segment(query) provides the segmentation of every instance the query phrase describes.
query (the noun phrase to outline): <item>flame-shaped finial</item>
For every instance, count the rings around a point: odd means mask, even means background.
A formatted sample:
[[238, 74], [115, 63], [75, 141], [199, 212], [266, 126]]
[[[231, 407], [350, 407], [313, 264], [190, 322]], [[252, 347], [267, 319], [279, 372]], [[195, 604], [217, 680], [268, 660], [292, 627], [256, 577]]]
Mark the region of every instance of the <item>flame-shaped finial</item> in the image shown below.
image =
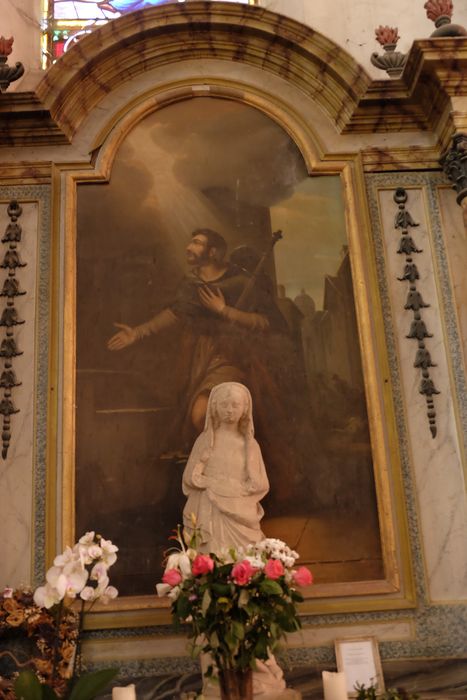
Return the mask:
[[450, 19], [453, 13], [453, 4], [452, 0], [427, 0], [424, 5], [426, 12], [427, 16], [431, 21], [435, 22], [442, 17], [446, 17]]
[[3, 56], [7, 56], [11, 54], [12, 52], [12, 47], [14, 40], [13, 36], [8, 39], [6, 39], [3, 35], [1, 36], [0, 37], [0, 55]]
[[386, 45], [393, 45], [395, 46], [400, 38], [398, 34], [398, 27], [394, 28], [387, 26], [383, 26], [381, 25], [375, 29], [375, 33], [376, 39], [383, 47]]

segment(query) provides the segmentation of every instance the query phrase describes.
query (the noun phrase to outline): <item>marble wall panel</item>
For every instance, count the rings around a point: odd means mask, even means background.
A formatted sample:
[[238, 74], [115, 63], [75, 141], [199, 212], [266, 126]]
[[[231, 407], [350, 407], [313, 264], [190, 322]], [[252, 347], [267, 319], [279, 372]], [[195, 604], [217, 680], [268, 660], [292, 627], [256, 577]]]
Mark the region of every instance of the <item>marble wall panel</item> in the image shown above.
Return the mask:
[[[86, 661], [95, 664], [119, 660], [127, 662], [133, 659], [159, 659], [169, 657], [187, 657], [187, 639], [183, 636], [167, 635], [161, 645], [161, 640], [155, 637], [143, 636], [137, 638], [89, 640], [84, 646], [84, 653]], [[320, 627], [306, 626], [299, 632], [288, 635], [287, 640], [287, 649], [293, 649], [326, 646], [333, 647], [335, 639], [359, 636], [365, 637], [374, 636], [380, 641], [397, 641], [414, 639], [414, 626], [408, 621], [392, 621], [394, 622], [353, 625], [351, 627], [343, 625], [333, 625], [324, 628]]]
[[463, 211], [456, 201], [456, 194], [450, 186], [441, 186], [436, 189], [440, 205], [443, 232], [452, 283], [453, 292], [457, 313], [464, 360], [464, 365], [467, 361], [467, 278], [466, 274], [467, 266], [467, 229], [464, 223]]
[[[48, 377], [50, 254], [50, 186], [19, 185], [0, 187], [0, 233], [2, 237], [8, 222], [7, 205], [14, 198], [22, 205], [23, 212], [19, 220], [22, 226], [22, 239], [18, 246], [22, 261], [28, 264], [17, 272], [17, 276], [26, 295], [17, 297], [16, 307], [25, 324], [17, 327], [16, 338], [22, 355], [14, 359], [13, 366], [21, 385], [13, 390], [12, 400], [20, 412], [12, 416], [12, 437], [6, 461], [0, 458], [0, 511], [3, 526], [0, 531], [0, 586], [38, 583], [43, 578], [45, 562], [45, 493], [47, 425], [47, 387]], [[6, 274], [0, 269], [0, 286]], [[0, 296], [0, 307], [4, 306], [4, 298]], [[0, 328], [2, 339], [5, 331]], [[3, 259], [3, 249], [0, 254]]]
[[[13, 359], [13, 368], [21, 385], [12, 389], [12, 399], [15, 406], [20, 412], [11, 417], [11, 442], [6, 460], [0, 461], [0, 511], [2, 518], [8, 525], [0, 540], [1, 579], [0, 584], [16, 586], [22, 583], [29, 583], [31, 578], [32, 523], [33, 507], [33, 462], [35, 362], [35, 312], [37, 300], [36, 285], [38, 202], [20, 202], [23, 212], [18, 221], [22, 227], [22, 236], [18, 249], [22, 261], [26, 263], [26, 267], [17, 269], [16, 277], [26, 294], [15, 298], [15, 306], [21, 319], [25, 320], [24, 324], [16, 327], [14, 335], [22, 355]], [[0, 232], [2, 236], [10, 220], [7, 214], [7, 202], [0, 200]], [[7, 274], [6, 270], [0, 270], [0, 289]], [[7, 246], [0, 244], [0, 259], [4, 256]], [[0, 296], [0, 309], [6, 306], [5, 298]], [[0, 334], [3, 340], [6, 331], [2, 327]]]
[[441, 319], [445, 309], [438, 293], [437, 270], [435, 263], [428, 192], [426, 188], [405, 186], [409, 196], [405, 206], [419, 226], [409, 230], [417, 245], [423, 252], [413, 256], [421, 275], [416, 287], [430, 307], [423, 310], [422, 316], [432, 337], [425, 341], [437, 366], [429, 372], [440, 394], [435, 397], [437, 436], [433, 439], [429, 433], [425, 398], [419, 393], [421, 374], [413, 367], [417, 345], [416, 341], [407, 338], [414, 312], [404, 309], [408, 290], [408, 281], [400, 282], [406, 257], [397, 253], [401, 232], [394, 227], [394, 220], [397, 210], [393, 195], [398, 184], [390, 188], [381, 188], [378, 193], [390, 303], [399, 362], [412, 466], [415, 479], [418, 509], [422, 533], [423, 553], [429, 598], [433, 601], [457, 601], [467, 599], [467, 552], [465, 546], [467, 531], [467, 509], [461, 450], [459, 442], [457, 400], [451, 382], [451, 365], [447, 355], [448, 345], [446, 325]]

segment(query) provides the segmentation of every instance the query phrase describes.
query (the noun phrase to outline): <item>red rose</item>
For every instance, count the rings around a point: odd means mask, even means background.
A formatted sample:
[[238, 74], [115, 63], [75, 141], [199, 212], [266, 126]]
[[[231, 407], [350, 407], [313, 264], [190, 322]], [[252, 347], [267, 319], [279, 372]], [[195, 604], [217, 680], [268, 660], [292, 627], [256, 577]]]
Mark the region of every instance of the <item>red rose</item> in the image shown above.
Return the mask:
[[246, 585], [250, 580], [256, 570], [251, 564], [248, 560], [244, 560], [235, 564], [232, 569], [231, 575], [234, 582], [239, 585]]
[[195, 558], [192, 565], [192, 574], [195, 576], [202, 575], [211, 572], [214, 568], [214, 562], [209, 555], [198, 554]]
[[165, 571], [165, 572], [162, 578], [163, 583], [167, 584], [173, 587], [177, 585], [182, 581], [182, 577], [180, 572], [176, 569], [169, 569]]
[[297, 570], [293, 572], [293, 581], [299, 586], [307, 586], [313, 584], [313, 577], [311, 573], [308, 568], [302, 566]]
[[264, 569], [265, 575], [269, 578], [274, 580], [277, 579], [284, 574], [284, 567], [281, 561], [277, 559], [269, 559], [266, 564]]

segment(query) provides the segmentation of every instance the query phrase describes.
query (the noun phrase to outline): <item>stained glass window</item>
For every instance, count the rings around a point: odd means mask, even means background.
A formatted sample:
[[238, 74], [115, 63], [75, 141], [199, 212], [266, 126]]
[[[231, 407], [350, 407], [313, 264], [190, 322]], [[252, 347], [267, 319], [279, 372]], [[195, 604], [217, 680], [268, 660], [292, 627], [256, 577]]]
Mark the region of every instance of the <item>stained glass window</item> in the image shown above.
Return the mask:
[[[85, 35], [97, 27], [109, 21], [129, 12], [163, 4], [174, 0], [43, 0], [43, 40], [42, 45], [43, 65], [44, 69], [58, 58]], [[239, 2], [245, 4], [258, 4], [256, 0], [222, 0], [226, 2]], [[177, 0], [181, 2], [186, 0]]]

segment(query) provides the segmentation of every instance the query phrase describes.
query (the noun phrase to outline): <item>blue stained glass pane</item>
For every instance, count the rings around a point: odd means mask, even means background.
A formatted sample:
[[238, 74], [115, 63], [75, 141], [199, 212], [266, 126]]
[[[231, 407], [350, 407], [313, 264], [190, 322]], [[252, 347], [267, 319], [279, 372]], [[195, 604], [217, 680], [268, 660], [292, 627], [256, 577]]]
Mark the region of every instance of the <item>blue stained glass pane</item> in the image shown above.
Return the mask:
[[122, 13], [126, 13], [131, 11], [138, 10], [153, 6], [160, 5], [168, 0], [109, 0], [108, 4], [112, 6], [117, 11]]
[[[162, 5], [173, 0], [63, 0], [53, 0], [53, 17], [57, 20], [88, 20], [92, 19], [109, 20], [132, 11], [143, 9], [149, 7]], [[231, 2], [239, 2], [245, 4], [249, 4], [249, 0], [223, 0]]]

